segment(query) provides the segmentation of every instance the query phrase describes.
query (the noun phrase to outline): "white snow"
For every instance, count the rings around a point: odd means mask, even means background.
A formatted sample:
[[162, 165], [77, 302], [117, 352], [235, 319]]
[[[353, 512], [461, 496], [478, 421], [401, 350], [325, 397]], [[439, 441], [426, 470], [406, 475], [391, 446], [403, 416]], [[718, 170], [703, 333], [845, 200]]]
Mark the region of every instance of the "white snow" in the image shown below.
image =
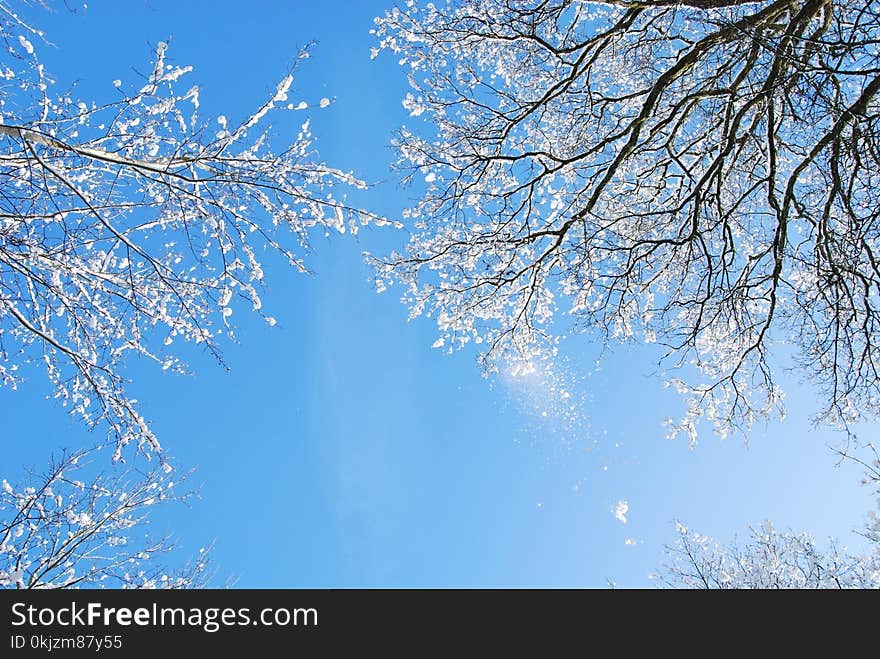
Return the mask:
[[273, 98], [273, 102], [278, 103], [287, 101], [289, 91], [293, 81], [293, 75], [288, 75], [278, 84], [275, 96]]
[[33, 54], [34, 50], [33, 46], [29, 40], [23, 36], [19, 35], [19, 41], [21, 45], [25, 50], [29, 54]]

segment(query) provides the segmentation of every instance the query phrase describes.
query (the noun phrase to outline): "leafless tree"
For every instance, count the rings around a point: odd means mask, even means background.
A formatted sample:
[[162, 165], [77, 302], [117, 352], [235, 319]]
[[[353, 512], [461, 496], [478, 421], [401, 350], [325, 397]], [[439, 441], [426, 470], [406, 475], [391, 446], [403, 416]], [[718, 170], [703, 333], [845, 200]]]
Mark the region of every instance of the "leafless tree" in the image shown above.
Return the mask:
[[151, 73], [139, 82], [107, 81], [109, 101], [78, 100], [76, 89], [57, 85], [38, 57], [41, 48], [49, 48], [41, 32], [16, 14], [22, 4], [0, 0], [0, 145], [0, 385], [16, 386], [29, 364], [42, 365], [60, 402], [91, 424], [104, 423], [117, 443], [115, 458], [130, 440], [147, 450], [158, 450], [158, 442], [126, 390], [121, 365], [127, 353], [155, 361], [164, 369], [183, 369], [176, 349], [182, 341], [200, 344], [220, 360], [220, 340], [232, 333], [231, 316], [234, 308], [248, 308], [263, 315], [260, 296], [265, 252], [275, 252], [300, 271], [306, 268], [302, 257], [311, 231], [353, 232], [372, 216], [349, 207], [339, 191], [365, 185], [348, 173], [327, 166], [315, 157], [308, 120], [303, 116], [299, 132], [284, 142], [269, 133], [266, 124], [272, 113], [301, 110], [307, 104], [289, 99], [296, 68], [309, 53], [305, 49], [266, 101], [240, 120], [222, 115], [202, 120], [199, 87], [186, 83], [191, 67], [169, 63], [166, 43], [158, 43]]
[[[744, 542], [725, 546], [678, 523], [678, 540], [666, 549], [667, 562], [656, 576], [660, 584], [667, 587], [708, 589], [749, 588], [880, 588], [880, 526], [876, 512], [871, 512], [861, 533], [869, 542], [869, 551], [864, 554], [852, 554], [832, 540], [827, 549], [821, 549], [807, 533], [779, 532], [769, 521], [758, 528], [750, 528], [750, 537]], [[864, 483], [875, 489], [880, 506], [880, 458], [872, 445], [868, 460], [846, 453], [845, 458], [861, 465], [865, 471]]]
[[64, 454], [42, 471], [30, 471], [22, 484], [15, 486], [4, 479], [0, 486], [0, 587], [47, 588], [99, 587], [106, 588], [197, 588], [207, 584], [212, 575], [208, 550], [201, 550], [194, 559], [175, 569], [166, 568], [162, 563], [175, 549], [171, 536], [150, 537], [147, 526], [149, 513], [154, 506], [185, 502], [195, 494], [189, 490], [181, 490], [182, 482], [175, 482], [155, 460], [145, 469], [112, 464], [107, 471], [96, 468], [98, 448]]
[[880, 559], [876, 553], [863, 556], [850, 554], [833, 540], [827, 549], [820, 549], [809, 535], [779, 531], [767, 523], [758, 528], [750, 529], [750, 536], [744, 543], [721, 546], [711, 539], [682, 526], [678, 527], [679, 537], [675, 545], [667, 549], [667, 563], [657, 576], [660, 585], [677, 588], [716, 589], [745, 589], [880, 588]]
[[404, 252], [374, 258], [379, 288], [401, 281], [414, 315], [434, 315], [442, 333], [436, 344], [450, 349], [477, 340], [490, 368], [507, 359], [527, 362], [555, 347], [558, 336], [582, 330], [606, 345], [633, 340], [661, 344], [668, 381], [688, 398], [687, 414], [671, 428], [695, 439], [699, 421], [708, 421], [720, 435], [748, 428], [755, 418], [782, 410], [774, 351], [793, 352], [800, 372], [811, 377], [825, 395], [817, 417], [842, 426], [880, 409], [877, 336], [880, 332], [880, 101], [880, 4], [872, 0], [655, 0], [454, 0], [449, 3], [407, 3], [377, 19], [375, 53], [390, 50], [408, 71], [412, 88], [403, 105], [426, 123], [401, 130], [396, 142], [407, 177], [425, 188], [407, 217], [413, 236]]

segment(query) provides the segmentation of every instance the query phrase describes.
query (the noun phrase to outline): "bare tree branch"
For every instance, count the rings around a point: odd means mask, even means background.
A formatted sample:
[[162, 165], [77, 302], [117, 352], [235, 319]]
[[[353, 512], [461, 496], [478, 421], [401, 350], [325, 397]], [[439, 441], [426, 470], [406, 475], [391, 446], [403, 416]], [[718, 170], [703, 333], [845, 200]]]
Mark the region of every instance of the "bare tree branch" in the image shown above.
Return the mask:
[[782, 411], [783, 394], [774, 376], [782, 361], [773, 355], [793, 353], [799, 367], [825, 394], [818, 418], [843, 427], [880, 409], [877, 338], [880, 328], [880, 179], [880, 60], [880, 7], [875, 1], [801, 0], [655, 2], [552, 0], [460, 0], [444, 5], [407, 4], [376, 19], [377, 49], [391, 51], [410, 72], [411, 91], [403, 101], [412, 116], [429, 119], [423, 127], [401, 129], [396, 144], [407, 181], [424, 180], [424, 194], [408, 214], [413, 236], [403, 252], [371, 257], [380, 289], [399, 281], [413, 314], [436, 317], [441, 335], [436, 344], [450, 350], [477, 340], [490, 369], [507, 360], [526, 362], [555, 349], [559, 336], [583, 331], [603, 345], [631, 342], [657, 343], [663, 348], [666, 379], [687, 398], [687, 413], [670, 427], [696, 440], [698, 423], [708, 421], [720, 435], [749, 428], [755, 419]]
[[109, 471], [95, 470], [94, 461], [98, 448], [65, 454], [51, 461], [45, 472], [30, 472], [26, 482], [16, 487], [3, 479], [0, 494], [0, 587], [35, 588], [109, 587], [118, 588], [197, 588], [207, 584], [211, 576], [209, 552], [202, 550], [197, 558], [176, 569], [167, 569], [160, 561], [175, 548], [170, 536], [151, 537], [145, 528], [153, 505], [187, 501], [194, 493], [181, 490], [183, 480], [173, 481], [162, 467], [155, 465], [144, 471], [116, 466]]
[[300, 57], [256, 111], [237, 122], [222, 115], [209, 122], [200, 117], [199, 87], [185, 84], [191, 67], [168, 64], [165, 43], [158, 44], [151, 74], [133, 86], [120, 80], [108, 88], [118, 100], [105, 103], [75, 99], [75, 91], [59, 89], [39, 61], [38, 50], [46, 45], [40, 32], [21, 20], [12, 2], [0, 0], [0, 38], [7, 44], [0, 65], [0, 384], [15, 386], [32, 364], [42, 364], [60, 402], [91, 425], [102, 424], [116, 441], [115, 459], [129, 441], [149, 451], [159, 451], [158, 441], [126, 390], [122, 364], [129, 352], [155, 362], [165, 369], [184, 371], [177, 348], [181, 342], [197, 343], [222, 362], [221, 339], [233, 334], [232, 309], [249, 308], [274, 326], [276, 320], [262, 311], [263, 258], [271, 251], [302, 271], [310, 231], [355, 232], [361, 224], [380, 219], [348, 205], [341, 190], [363, 188], [363, 181], [317, 160], [307, 119], [296, 136], [279, 145], [266, 126], [271, 114], [296, 108], [288, 97]]

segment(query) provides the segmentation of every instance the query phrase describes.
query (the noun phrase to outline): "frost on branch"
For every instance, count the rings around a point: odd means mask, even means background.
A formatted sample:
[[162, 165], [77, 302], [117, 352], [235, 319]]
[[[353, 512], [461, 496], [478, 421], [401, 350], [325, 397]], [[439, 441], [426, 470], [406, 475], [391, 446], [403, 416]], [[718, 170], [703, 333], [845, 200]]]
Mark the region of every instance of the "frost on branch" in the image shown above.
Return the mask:
[[107, 81], [109, 103], [76, 99], [75, 92], [56, 85], [39, 61], [42, 35], [18, 19], [7, 2], [0, 2], [0, 31], [8, 47], [0, 57], [0, 278], [0, 384], [16, 386], [26, 363], [41, 363], [61, 403], [90, 424], [105, 423], [117, 443], [116, 457], [131, 440], [146, 450], [158, 450], [157, 440], [126, 392], [120, 368], [127, 352], [155, 361], [163, 369], [181, 370], [175, 351], [183, 341], [201, 345], [219, 359], [218, 337], [229, 330], [234, 308], [262, 313], [263, 254], [273, 250], [301, 271], [309, 231], [355, 232], [370, 216], [347, 205], [338, 189], [365, 187], [356, 177], [317, 161], [307, 120], [286, 111], [282, 120], [302, 125], [295, 139], [278, 149], [266, 126], [272, 115], [295, 107], [288, 99], [296, 70], [285, 76], [265, 102], [241, 120], [201, 118], [199, 88], [188, 81], [191, 67], [168, 63], [165, 43], [158, 43], [151, 72], [145, 79]]
[[880, 588], [880, 553], [858, 556], [850, 554], [833, 542], [827, 550], [820, 549], [809, 535], [778, 531], [769, 522], [756, 529], [751, 529], [748, 542], [721, 547], [714, 540], [679, 525], [679, 538], [675, 545], [667, 549], [667, 557], [670, 561], [656, 577], [665, 585], [678, 588], [717, 589], [752, 589], [857, 588]]
[[424, 193], [408, 214], [413, 236], [403, 252], [374, 258], [378, 288], [400, 282], [413, 314], [436, 317], [443, 345], [453, 348], [478, 339], [490, 365], [500, 359], [528, 360], [569, 330], [582, 331], [601, 343], [644, 342], [662, 347], [668, 380], [687, 400], [687, 415], [670, 426], [695, 441], [698, 423], [706, 420], [722, 436], [768, 414], [781, 413], [783, 396], [773, 377], [772, 353], [785, 345], [826, 395], [819, 416], [840, 426], [880, 410], [877, 343], [880, 299], [880, 131], [878, 59], [880, 3], [833, 0], [714, 0], [682, 2], [452, 0], [448, 3], [408, 3], [376, 19], [377, 49], [390, 52], [408, 72], [412, 89], [402, 101], [412, 123], [398, 134], [399, 165]]
[[[869, 542], [869, 552], [861, 555], [850, 553], [833, 540], [827, 549], [821, 549], [807, 533], [779, 532], [769, 521], [750, 531], [749, 538], [744, 542], [720, 545], [712, 539], [678, 524], [678, 538], [674, 545], [666, 548], [667, 562], [655, 577], [662, 585], [679, 588], [715, 589], [741, 588], [880, 588], [880, 526], [876, 512], [871, 512], [861, 533]], [[873, 488], [880, 507], [880, 458], [872, 445], [867, 445], [870, 454], [866, 459], [843, 452], [841, 456], [858, 464], [864, 469], [863, 483]]]
[[94, 456], [94, 450], [72, 453], [52, 461], [44, 473], [33, 473], [18, 487], [4, 480], [0, 484], [0, 588], [62, 588], [85, 587], [120, 588], [194, 588], [204, 586], [210, 578], [209, 557], [203, 550], [194, 560], [175, 570], [167, 570], [160, 562], [174, 547], [168, 537], [152, 537], [144, 530], [152, 506], [183, 500], [192, 495], [180, 491], [182, 483], [175, 483], [160, 466], [145, 472], [113, 466], [109, 472], [96, 473], [90, 461]]

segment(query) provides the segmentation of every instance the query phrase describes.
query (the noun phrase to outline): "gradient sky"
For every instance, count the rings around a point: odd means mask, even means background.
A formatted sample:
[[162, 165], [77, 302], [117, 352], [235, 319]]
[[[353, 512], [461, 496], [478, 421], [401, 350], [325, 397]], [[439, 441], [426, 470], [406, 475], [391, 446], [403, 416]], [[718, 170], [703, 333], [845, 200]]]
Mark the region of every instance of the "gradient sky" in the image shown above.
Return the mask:
[[[196, 374], [183, 378], [131, 363], [132, 388], [165, 448], [181, 468], [195, 467], [202, 497], [192, 507], [155, 511], [155, 529], [172, 529], [186, 552], [214, 542], [217, 572], [242, 587], [481, 586], [650, 586], [649, 573], [661, 562], [663, 545], [674, 540], [674, 519], [726, 541], [768, 517], [779, 526], [839, 537], [855, 549], [863, 545], [854, 533], [873, 503], [854, 466], [838, 464], [828, 446], [842, 438], [810, 427], [808, 415], [816, 407], [813, 391], [789, 383], [788, 420], [756, 427], [748, 442], [705, 435], [693, 451], [684, 440], [665, 440], [662, 420], [681, 411], [681, 403], [653, 374], [652, 352], [636, 348], [616, 351], [593, 373], [595, 350], [584, 337], [566, 340], [555, 378], [483, 379], [471, 351], [448, 356], [430, 348], [436, 337], [430, 319], [409, 322], [397, 290], [375, 295], [360, 253], [401, 245], [405, 236], [390, 229], [372, 229], [355, 237], [314, 235], [309, 277], [269, 262], [264, 309], [279, 320], [276, 327], [237, 313], [239, 343], [225, 346], [229, 373], [191, 346], [184, 354]], [[170, 40], [168, 59], [195, 67], [188, 81], [201, 85], [202, 114], [243, 118], [270, 94], [303, 44], [319, 41], [295, 82], [293, 100], [334, 99], [329, 108], [308, 112], [322, 158], [377, 184], [353, 200], [395, 218], [416, 192], [399, 187], [390, 168], [392, 131], [410, 119], [399, 103], [407, 87], [404, 74], [388, 54], [370, 61], [372, 18], [390, 6], [390, 0], [264, 1], [104, 0], [28, 12], [54, 45], [39, 47], [41, 59], [63, 86], [77, 80], [81, 97], [113, 98], [112, 80], [147, 71], [156, 42]], [[25, 465], [41, 465], [52, 451], [89, 445], [95, 440], [59, 407], [45, 400], [47, 382], [37, 377], [17, 391], [0, 390], [1, 476], [15, 481]], [[625, 526], [612, 513], [621, 499], [630, 505]], [[279, 114], [274, 121], [300, 124], [304, 113]], [[568, 403], [555, 394], [560, 386], [573, 392]]]

